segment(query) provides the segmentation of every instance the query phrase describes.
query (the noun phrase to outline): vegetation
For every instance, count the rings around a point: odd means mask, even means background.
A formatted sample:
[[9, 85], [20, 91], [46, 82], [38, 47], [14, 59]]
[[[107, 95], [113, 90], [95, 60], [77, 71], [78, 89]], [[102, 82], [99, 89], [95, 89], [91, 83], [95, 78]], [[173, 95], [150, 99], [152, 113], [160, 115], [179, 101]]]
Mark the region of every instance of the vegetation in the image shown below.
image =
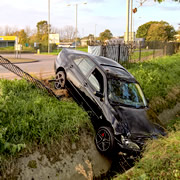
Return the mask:
[[60, 101], [47, 95], [40, 90], [29, 84], [24, 80], [16, 80], [12, 81], [6, 80], [0, 80], [0, 156], [7, 153], [9, 154], [13, 154], [19, 151], [27, 145], [36, 144], [46, 144], [61, 140], [63, 137], [68, 136], [72, 141], [77, 139], [82, 127], [90, 127], [90, 121], [88, 116], [86, 112], [81, 109], [75, 102], [71, 100], [65, 101]]
[[180, 161], [179, 163], [180, 156], [179, 152], [180, 146], [180, 131], [176, 130], [178, 131], [173, 131], [169, 133], [168, 137], [161, 138], [157, 140], [149, 141], [147, 144], [145, 152], [143, 153], [143, 157], [140, 161], [136, 163], [134, 167], [125, 173], [114, 179], [117, 180], [126, 180], [130, 179], [132, 180], [136, 180], [140, 179], [145, 180], [155, 179], [162, 180], [166, 179], [171, 180], [179, 179], [180, 177]]
[[135, 63], [130, 65], [129, 71], [134, 75], [141, 85], [147, 98], [150, 100], [150, 103], [153, 108], [157, 113], [161, 112], [164, 108], [168, 108], [172, 106], [179, 100], [180, 96], [180, 53], [179, 53], [172, 56], [163, 57], [148, 61]]
[[161, 22], [155, 21], [151, 21], [139, 26], [139, 27], [137, 31], [136, 37], [139, 38], [144, 38], [149, 41], [166, 41], [173, 40], [175, 34], [175, 30], [173, 26], [169, 25], [170, 24], [164, 21], [159, 21]]
[[[180, 161], [179, 163], [180, 156], [179, 152], [180, 146], [180, 110], [176, 115], [176, 117], [169, 122], [167, 126], [168, 131], [168, 136], [160, 138], [156, 140], [150, 140], [148, 141], [144, 152], [141, 159], [135, 163], [135, 166], [128, 171], [123, 174], [117, 176], [114, 180], [146, 180], [155, 179], [162, 180], [166, 179], [171, 180], [180, 179]], [[148, 98], [151, 100], [150, 104], [155, 103], [153, 109], [158, 112], [163, 109], [170, 106], [180, 100], [180, 69], [179, 71], [180, 63], [180, 53], [169, 57], [160, 58], [146, 62], [133, 64], [129, 70], [133, 73], [142, 86]]]
[[106, 31], [100, 33], [99, 38], [103, 43], [105, 40], [108, 40], [112, 38], [113, 36], [113, 35], [109, 29], [104, 30]]
[[[150, 51], [141, 51], [141, 58], [146, 57], [153, 55], [153, 50], [148, 50]], [[140, 53], [139, 51], [135, 51], [130, 57], [131, 60], [138, 60]]]

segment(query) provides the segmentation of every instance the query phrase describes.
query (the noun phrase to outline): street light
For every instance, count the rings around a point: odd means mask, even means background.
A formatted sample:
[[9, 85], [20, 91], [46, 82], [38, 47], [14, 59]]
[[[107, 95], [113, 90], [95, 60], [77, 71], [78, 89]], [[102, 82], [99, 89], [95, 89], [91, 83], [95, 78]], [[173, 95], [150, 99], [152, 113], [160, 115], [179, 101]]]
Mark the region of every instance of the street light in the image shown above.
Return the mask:
[[50, 46], [49, 41], [50, 27], [50, 0], [48, 0], [48, 55], [50, 52]]
[[84, 4], [84, 5], [88, 3], [86, 2], [82, 3], [70, 4], [66, 5], [68, 6], [75, 5], [76, 9], [76, 21], [75, 34], [75, 50], [77, 46], [77, 17], [78, 5], [80, 4]]

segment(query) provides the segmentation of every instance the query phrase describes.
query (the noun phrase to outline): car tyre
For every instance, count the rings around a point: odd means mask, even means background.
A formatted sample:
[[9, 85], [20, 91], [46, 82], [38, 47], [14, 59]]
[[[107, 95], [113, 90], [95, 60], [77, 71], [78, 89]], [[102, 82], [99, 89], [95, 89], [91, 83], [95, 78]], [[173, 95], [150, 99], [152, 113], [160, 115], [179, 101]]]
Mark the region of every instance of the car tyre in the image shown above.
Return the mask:
[[112, 129], [112, 128], [105, 126], [103, 126], [99, 128], [96, 134], [95, 139], [95, 144], [98, 151], [102, 153], [107, 154], [111, 153], [114, 147], [114, 135]]
[[55, 85], [54, 83], [55, 89], [61, 89], [65, 88], [65, 84], [66, 80], [65, 72], [63, 71], [58, 71], [56, 74]]

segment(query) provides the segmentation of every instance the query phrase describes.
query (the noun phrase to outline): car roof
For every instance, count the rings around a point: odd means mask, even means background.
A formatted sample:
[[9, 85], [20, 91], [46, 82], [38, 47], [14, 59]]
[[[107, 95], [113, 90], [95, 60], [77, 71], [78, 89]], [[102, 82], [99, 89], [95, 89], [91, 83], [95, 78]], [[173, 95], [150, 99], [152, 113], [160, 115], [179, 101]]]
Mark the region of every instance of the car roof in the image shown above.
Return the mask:
[[71, 54], [73, 54], [85, 56], [89, 57], [91, 60], [97, 64], [99, 68], [107, 74], [109, 74], [114, 75], [114, 76], [123, 78], [128, 79], [135, 80], [135, 78], [122, 66], [117, 62], [116, 61], [109, 58], [104, 57], [100, 56], [96, 56], [85, 52], [72, 49], [63, 49], [64, 53]]

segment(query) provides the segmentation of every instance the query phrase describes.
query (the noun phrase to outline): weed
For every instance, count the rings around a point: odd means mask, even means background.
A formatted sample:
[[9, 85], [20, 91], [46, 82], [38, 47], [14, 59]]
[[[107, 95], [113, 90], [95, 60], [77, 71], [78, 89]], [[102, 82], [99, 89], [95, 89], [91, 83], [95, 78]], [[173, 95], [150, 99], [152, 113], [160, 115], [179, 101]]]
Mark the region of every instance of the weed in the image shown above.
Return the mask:
[[82, 165], [80, 164], [77, 165], [76, 168], [75, 168], [78, 173], [83, 175], [85, 178], [85, 179], [90, 180], [94, 179], [93, 178], [93, 174], [92, 165], [90, 161], [88, 160], [86, 160], [85, 163], [86, 163], [89, 170], [87, 173], [86, 171]]

